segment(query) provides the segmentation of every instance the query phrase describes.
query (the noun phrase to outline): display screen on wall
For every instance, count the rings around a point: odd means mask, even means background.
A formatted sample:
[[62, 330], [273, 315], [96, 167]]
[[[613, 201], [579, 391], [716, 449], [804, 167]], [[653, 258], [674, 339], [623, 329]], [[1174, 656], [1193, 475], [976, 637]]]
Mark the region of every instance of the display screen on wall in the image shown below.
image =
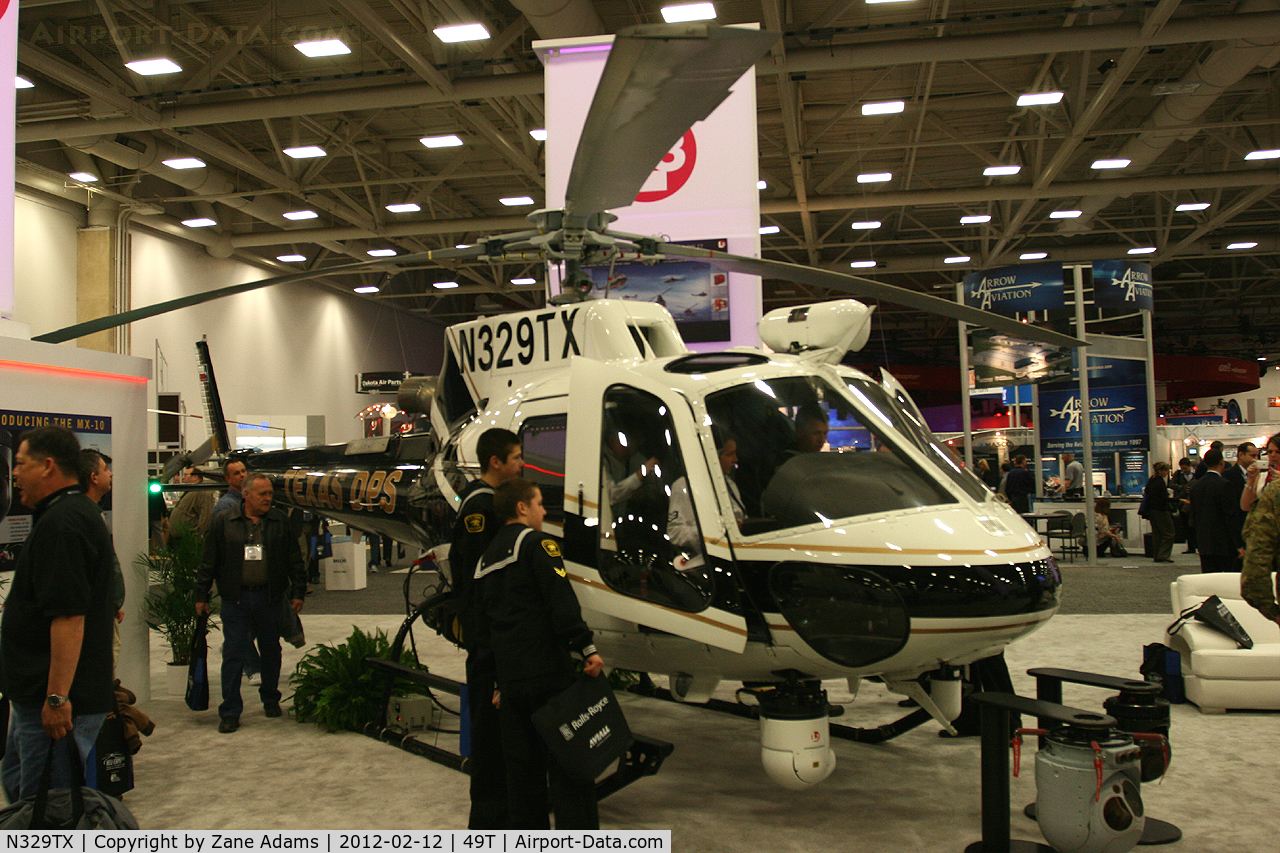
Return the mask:
[[[95, 449], [107, 456], [111, 456], [111, 418], [91, 415], [7, 410], [0, 409], [0, 571], [12, 570], [18, 552], [31, 530], [31, 510], [21, 503], [21, 492], [13, 482], [13, 459], [18, 450], [22, 433], [41, 426], [63, 426], [75, 432], [82, 449]], [[111, 492], [101, 501], [109, 528]]]
[[[593, 282], [593, 294], [598, 297], [656, 303], [666, 308], [675, 320], [685, 342], [715, 342], [728, 341], [730, 337], [730, 313], [728, 278], [726, 273], [696, 261], [667, 261], [654, 264], [617, 264], [610, 267], [590, 267], [585, 270]], [[727, 251], [727, 239], [678, 241], [679, 245], [722, 251]]]
[[1049, 346], [1041, 343], [978, 329], [970, 334], [970, 363], [973, 375], [973, 388], [982, 389], [1013, 385], [1038, 383], [1070, 377], [1072, 368], [1072, 349]]

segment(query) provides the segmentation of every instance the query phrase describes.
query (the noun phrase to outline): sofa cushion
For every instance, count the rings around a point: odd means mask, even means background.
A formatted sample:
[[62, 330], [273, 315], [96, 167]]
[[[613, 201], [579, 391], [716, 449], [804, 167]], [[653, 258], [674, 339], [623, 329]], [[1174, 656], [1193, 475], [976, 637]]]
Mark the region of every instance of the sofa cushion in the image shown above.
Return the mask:
[[1275, 681], [1274, 691], [1280, 696], [1280, 642], [1258, 643], [1250, 650], [1233, 648], [1228, 650], [1196, 648], [1191, 652], [1191, 669], [1195, 676], [1202, 679], [1225, 679]]
[[[1280, 626], [1265, 617], [1242, 598], [1240, 592], [1240, 575], [1236, 573], [1211, 573], [1205, 574], [1180, 576], [1171, 586], [1171, 597], [1175, 612], [1180, 613], [1201, 603], [1212, 595], [1217, 595], [1255, 643], [1268, 643], [1280, 640]], [[1234, 642], [1217, 632], [1212, 632], [1214, 636], [1219, 637], [1227, 644], [1223, 648], [1234, 648]], [[1201, 648], [1199, 635], [1193, 639], [1188, 637], [1186, 642], [1194, 648]], [[1219, 643], [1212, 643], [1209, 647], [1219, 647]], [[1204, 643], [1210, 643], [1209, 639], [1205, 638]]]

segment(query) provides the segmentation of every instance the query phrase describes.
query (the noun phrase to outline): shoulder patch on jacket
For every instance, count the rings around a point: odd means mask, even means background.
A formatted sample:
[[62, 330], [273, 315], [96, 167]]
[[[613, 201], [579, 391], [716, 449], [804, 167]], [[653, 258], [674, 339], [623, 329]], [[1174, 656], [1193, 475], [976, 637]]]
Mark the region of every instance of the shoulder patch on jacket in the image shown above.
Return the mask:
[[464, 521], [465, 528], [468, 533], [474, 534], [483, 532], [485, 528], [485, 515], [482, 513], [473, 513], [465, 516]]
[[555, 558], [560, 558], [562, 555], [557, 543], [552, 539], [547, 538], [541, 541], [541, 546], [548, 556]]

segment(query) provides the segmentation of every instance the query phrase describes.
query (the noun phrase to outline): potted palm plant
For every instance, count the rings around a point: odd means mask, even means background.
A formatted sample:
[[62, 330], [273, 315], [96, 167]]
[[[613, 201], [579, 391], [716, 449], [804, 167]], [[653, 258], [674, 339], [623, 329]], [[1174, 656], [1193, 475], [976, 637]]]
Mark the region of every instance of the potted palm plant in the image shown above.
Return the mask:
[[[169, 544], [152, 552], [138, 555], [134, 564], [147, 569], [149, 588], [145, 601], [145, 619], [149, 627], [159, 632], [171, 650], [169, 686], [171, 695], [183, 695], [198, 617], [195, 610], [195, 584], [197, 572], [203, 555], [203, 536], [187, 531], [175, 530], [170, 533]], [[209, 628], [216, 628], [215, 623], [210, 619]]]

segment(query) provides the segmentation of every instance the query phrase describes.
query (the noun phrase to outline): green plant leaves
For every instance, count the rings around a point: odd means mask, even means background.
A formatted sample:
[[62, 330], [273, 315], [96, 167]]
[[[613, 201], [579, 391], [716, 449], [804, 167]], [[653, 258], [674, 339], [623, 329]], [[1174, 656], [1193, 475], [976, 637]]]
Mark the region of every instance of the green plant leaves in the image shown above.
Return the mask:
[[[312, 721], [332, 732], [344, 730], [361, 731], [366, 724], [374, 721], [384, 700], [388, 675], [373, 669], [364, 661], [368, 657], [390, 658], [391, 645], [386, 633], [381, 630], [369, 635], [354, 625], [352, 633], [344, 643], [336, 646], [321, 644], [309, 651], [298, 664], [289, 680], [293, 690], [293, 713], [299, 721]], [[429, 695], [426, 689], [404, 679], [396, 679], [403, 683], [394, 693]], [[398, 662], [411, 666], [418, 666], [412, 651], [403, 649]]]
[[[144, 617], [148, 626], [158, 631], [170, 647], [174, 664], [185, 665], [190, 663], [190, 653], [197, 621], [195, 591], [196, 574], [203, 556], [204, 537], [179, 529], [171, 532], [171, 545], [150, 553], [138, 554], [133, 563], [147, 570], [149, 587], [144, 603]], [[217, 624], [211, 618], [208, 628], [216, 630]]]

